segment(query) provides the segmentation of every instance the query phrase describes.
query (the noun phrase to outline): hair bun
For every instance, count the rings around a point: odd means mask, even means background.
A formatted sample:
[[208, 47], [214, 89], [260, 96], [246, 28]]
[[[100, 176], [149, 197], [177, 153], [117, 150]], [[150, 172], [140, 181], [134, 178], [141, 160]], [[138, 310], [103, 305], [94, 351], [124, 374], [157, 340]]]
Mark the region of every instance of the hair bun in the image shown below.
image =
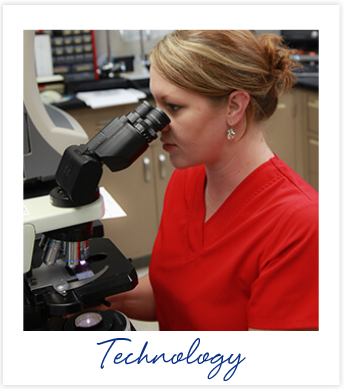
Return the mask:
[[290, 49], [283, 43], [283, 37], [272, 34], [264, 34], [259, 37], [260, 43], [266, 54], [267, 62], [268, 67], [271, 69], [272, 81], [272, 88], [278, 97], [285, 91], [290, 90], [296, 81], [296, 77], [293, 72], [295, 70], [301, 66], [300, 64], [295, 62], [292, 56], [298, 52]]

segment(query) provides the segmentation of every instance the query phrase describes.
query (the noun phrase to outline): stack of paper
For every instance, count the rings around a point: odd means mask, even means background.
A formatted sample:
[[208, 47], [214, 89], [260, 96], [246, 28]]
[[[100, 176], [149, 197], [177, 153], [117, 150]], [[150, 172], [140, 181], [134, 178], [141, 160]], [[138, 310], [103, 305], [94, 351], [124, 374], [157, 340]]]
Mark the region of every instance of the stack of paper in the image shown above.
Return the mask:
[[112, 106], [128, 104], [133, 103], [138, 103], [140, 99], [146, 98], [146, 94], [141, 91], [135, 89], [129, 88], [131, 89], [115, 89], [99, 91], [85, 92], [80, 92], [76, 94], [77, 98], [85, 102], [85, 104], [89, 106], [94, 109], [97, 109]]
[[[121, 207], [114, 199], [108, 191], [103, 187], [101, 187], [100, 190], [100, 194], [102, 195], [104, 202], [104, 206], [105, 212], [102, 218], [103, 219], [117, 218], [126, 217], [127, 215], [123, 209]], [[25, 208], [24, 210], [24, 215], [25, 213]]]

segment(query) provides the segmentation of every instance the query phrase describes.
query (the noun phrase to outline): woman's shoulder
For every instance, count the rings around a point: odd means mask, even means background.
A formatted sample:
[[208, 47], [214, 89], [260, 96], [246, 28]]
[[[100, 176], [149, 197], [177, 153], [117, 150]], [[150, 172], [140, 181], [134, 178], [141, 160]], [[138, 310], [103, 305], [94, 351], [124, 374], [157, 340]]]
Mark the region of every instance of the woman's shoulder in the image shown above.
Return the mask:
[[283, 186], [286, 188], [300, 199], [303, 197], [304, 203], [314, 204], [313, 205], [318, 203], [319, 195], [317, 191], [307, 182], [291, 168], [277, 156], [271, 159], [272, 164], [278, 171], [281, 176], [287, 185]]

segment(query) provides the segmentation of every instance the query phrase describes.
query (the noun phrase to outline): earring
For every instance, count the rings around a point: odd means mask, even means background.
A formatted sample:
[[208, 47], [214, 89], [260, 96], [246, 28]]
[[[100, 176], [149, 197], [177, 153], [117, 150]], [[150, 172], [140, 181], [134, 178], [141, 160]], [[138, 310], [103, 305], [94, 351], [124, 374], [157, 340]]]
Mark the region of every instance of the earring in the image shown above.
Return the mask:
[[235, 136], [235, 133], [232, 127], [232, 125], [230, 125], [230, 127], [227, 131], [227, 139], [230, 141], [234, 140]]

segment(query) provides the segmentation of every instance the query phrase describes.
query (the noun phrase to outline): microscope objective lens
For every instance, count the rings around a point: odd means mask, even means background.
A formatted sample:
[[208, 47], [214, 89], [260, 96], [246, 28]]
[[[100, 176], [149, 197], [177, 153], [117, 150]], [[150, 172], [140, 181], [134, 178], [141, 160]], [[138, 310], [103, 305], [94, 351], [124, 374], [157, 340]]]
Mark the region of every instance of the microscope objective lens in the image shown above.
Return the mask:
[[89, 244], [87, 239], [86, 241], [76, 242], [66, 242], [66, 251], [65, 251], [67, 266], [72, 269], [79, 265], [81, 261], [86, 261], [89, 257], [90, 254], [89, 249]]
[[58, 258], [60, 251], [62, 242], [58, 240], [50, 239], [44, 250], [43, 256], [43, 260], [46, 265], [49, 266], [54, 264]]
[[39, 243], [39, 247], [43, 249], [44, 250], [47, 246], [49, 239], [47, 236], [43, 234]]
[[78, 242], [66, 242], [66, 260], [68, 267], [72, 268], [72, 269], [76, 267], [78, 265], [80, 257], [79, 256], [80, 253], [79, 248], [80, 243]]
[[88, 240], [80, 242], [80, 260], [86, 260], [88, 259], [90, 254], [89, 249], [89, 247]]

